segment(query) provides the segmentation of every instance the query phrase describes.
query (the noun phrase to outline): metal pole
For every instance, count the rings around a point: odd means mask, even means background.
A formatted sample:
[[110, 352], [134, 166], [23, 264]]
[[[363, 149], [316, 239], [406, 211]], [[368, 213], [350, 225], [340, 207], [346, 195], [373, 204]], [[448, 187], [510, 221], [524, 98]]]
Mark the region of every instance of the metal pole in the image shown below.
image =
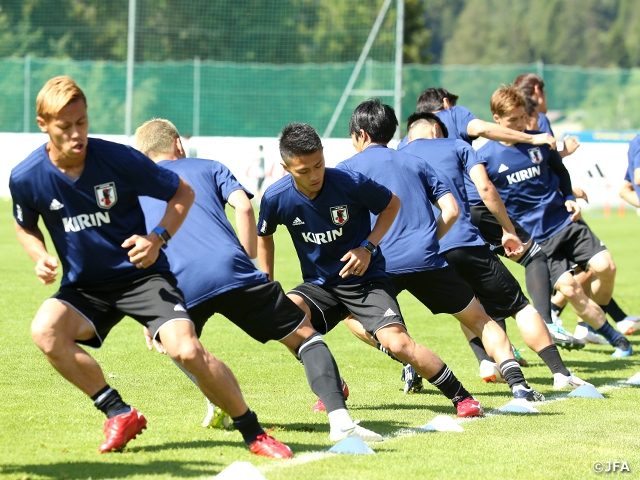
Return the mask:
[[30, 55], [26, 54], [24, 61], [24, 75], [23, 116], [23, 133], [29, 133], [30, 127], [29, 129], [30, 119], [31, 105], [30, 99], [31, 77], [31, 62]]
[[366, 42], [343, 93], [337, 106], [323, 135], [323, 138], [328, 138], [332, 132], [351, 92], [364, 63], [365, 60], [376, 37], [380, 27], [392, 0], [386, 0], [382, 7], [370, 32]]
[[[395, 66], [394, 100], [394, 109], [401, 126], [402, 124], [401, 108], [402, 106], [402, 78], [403, 56], [404, 26], [404, 0], [398, 0], [397, 5], [396, 39]], [[395, 138], [399, 140], [401, 137], [401, 128], [397, 128], [395, 135]]]
[[201, 64], [200, 57], [196, 56], [194, 59], [194, 75], [193, 98], [193, 136], [199, 136], [200, 134], [199, 130], [200, 108], [200, 88], [201, 68]]
[[136, 11], [136, 0], [129, 0], [128, 25], [127, 59], [126, 88], [125, 121], [125, 134], [128, 139], [131, 135], [132, 129], [133, 97], [134, 71], [135, 51], [135, 33]]

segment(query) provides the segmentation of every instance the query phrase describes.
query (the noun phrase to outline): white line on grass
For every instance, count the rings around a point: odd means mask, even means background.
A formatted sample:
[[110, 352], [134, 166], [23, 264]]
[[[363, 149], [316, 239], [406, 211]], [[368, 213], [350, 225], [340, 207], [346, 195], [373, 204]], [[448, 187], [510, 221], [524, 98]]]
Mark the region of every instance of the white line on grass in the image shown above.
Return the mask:
[[[275, 463], [259, 467], [258, 470], [263, 474], [269, 471], [305, 464], [325, 459], [336, 454], [327, 452], [329, 451], [311, 452], [299, 455], [290, 460]], [[419, 427], [415, 428], [405, 428], [399, 429], [384, 436], [385, 440], [390, 439], [402, 438], [418, 434], [432, 433]], [[474, 421], [480, 421], [491, 417], [508, 415], [510, 414], [496, 409], [485, 413], [485, 417], [478, 417], [461, 419], [457, 419], [458, 423], [464, 423]], [[625, 381], [618, 381], [604, 385], [596, 389], [601, 393], [604, 393], [621, 388], [633, 386]], [[568, 392], [552, 396], [548, 398], [543, 402], [537, 402], [533, 405], [540, 407], [554, 402], [567, 400], [574, 397], [569, 397]]]

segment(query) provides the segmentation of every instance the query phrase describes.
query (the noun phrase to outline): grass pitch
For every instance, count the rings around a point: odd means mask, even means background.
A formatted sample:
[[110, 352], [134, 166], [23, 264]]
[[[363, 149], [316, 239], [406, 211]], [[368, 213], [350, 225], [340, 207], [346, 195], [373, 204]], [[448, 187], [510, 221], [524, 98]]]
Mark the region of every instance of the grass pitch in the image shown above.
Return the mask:
[[[354, 339], [342, 325], [325, 337], [352, 392], [348, 402], [353, 419], [360, 419], [363, 425], [388, 437], [381, 444], [371, 444], [377, 455], [330, 455], [327, 415], [310, 412], [316, 399], [306, 383], [303, 367], [277, 342], [263, 346], [249, 338], [227, 320], [217, 316], [209, 321], [202, 338], [204, 345], [230, 365], [237, 376], [249, 406], [257, 412], [264, 428], [275, 427], [272, 434], [293, 448], [295, 458], [286, 462], [251, 456], [238, 432], [204, 429], [199, 425], [206, 411], [202, 395], [168, 358], [146, 350], [139, 324], [127, 318], [113, 330], [101, 351], [92, 351], [113, 386], [148, 418], [148, 428], [121, 453], [97, 454], [104, 417], [81, 392], [57, 375], [30, 339], [29, 324], [40, 303], [55, 291], [55, 286], [41, 286], [34, 275], [32, 262], [17, 243], [13, 229], [10, 201], [0, 199], [0, 245], [3, 256], [0, 303], [0, 479], [77, 479], [92, 478], [133, 479], [212, 478], [234, 462], [251, 462], [267, 479], [385, 479], [393, 478], [524, 479], [592, 478], [595, 462], [625, 462], [632, 478], [640, 475], [640, 423], [636, 410], [639, 388], [621, 383], [640, 371], [640, 335], [630, 337], [637, 355], [624, 359], [611, 359], [612, 347], [591, 345], [578, 352], [563, 352], [564, 361], [578, 376], [593, 383], [604, 394], [604, 400], [569, 398], [552, 390], [552, 376], [539, 358], [529, 350], [522, 352], [532, 365], [524, 371], [530, 383], [552, 401], [539, 406], [540, 415], [488, 415], [485, 419], [462, 422], [463, 433], [419, 433], [415, 430], [439, 415], [455, 416], [451, 403], [430, 386], [418, 395], [403, 395], [399, 364]], [[408, 294], [401, 294], [400, 303], [412, 336], [438, 353], [489, 412], [506, 404], [512, 398], [506, 385], [484, 385], [479, 378], [477, 364], [453, 317], [432, 315]], [[612, 252], [618, 266], [615, 298], [627, 312], [640, 315], [640, 260], [633, 238], [640, 238], [640, 219], [628, 213], [625, 218], [587, 216], [587, 221]], [[277, 233], [276, 275], [285, 289], [299, 283], [299, 266], [284, 227]], [[513, 321], [507, 324], [514, 345], [525, 347]], [[568, 330], [575, 328], [575, 315], [567, 309], [562, 317]], [[511, 263], [509, 267], [522, 281], [524, 269]]]

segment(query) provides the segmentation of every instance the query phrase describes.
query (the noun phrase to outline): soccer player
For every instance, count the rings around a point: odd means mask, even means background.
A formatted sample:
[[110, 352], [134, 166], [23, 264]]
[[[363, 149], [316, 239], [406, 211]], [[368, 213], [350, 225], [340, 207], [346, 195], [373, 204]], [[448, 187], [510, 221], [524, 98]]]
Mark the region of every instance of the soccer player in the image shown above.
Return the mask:
[[[539, 130], [554, 135], [549, 121], [546, 115], [548, 108], [544, 81], [537, 74], [520, 74], [514, 81], [514, 85], [526, 96], [525, 110], [529, 118], [526, 130]], [[640, 317], [626, 314], [612, 297], [604, 312], [616, 322], [617, 329], [624, 334], [632, 334], [636, 329], [640, 330]], [[577, 328], [578, 336], [592, 343], [607, 343], [604, 339], [593, 332], [586, 323], [580, 322]], [[560, 292], [556, 292], [551, 301], [552, 317], [554, 317], [554, 323], [558, 323], [558, 318], [567, 302]], [[570, 136], [565, 136], [563, 143], [563, 149], [559, 153], [562, 158], [573, 154], [579, 146], [577, 140]], [[587, 272], [576, 272], [577, 280], [585, 287], [591, 278]], [[574, 186], [572, 190], [575, 198], [581, 198], [588, 202], [588, 197], [583, 190]], [[624, 183], [622, 189], [624, 193], [629, 191], [624, 189], [628, 185]]]
[[[350, 122], [350, 133], [357, 154], [341, 163], [337, 167], [360, 173], [382, 184], [397, 194], [403, 203], [400, 213], [380, 244], [386, 260], [386, 270], [390, 275], [397, 294], [406, 289], [434, 313], [449, 313], [480, 337], [495, 355], [516, 398], [525, 398], [532, 401], [544, 398], [528, 386], [520, 368], [512, 353], [510, 343], [503, 329], [487, 315], [469, 287], [440, 253], [438, 239], [443, 237], [450, 229], [456, 229], [457, 222], [447, 222], [447, 204], [455, 204], [459, 208], [454, 196], [432, 168], [425, 161], [402, 150], [395, 150], [387, 147], [398, 125], [394, 110], [378, 100], [369, 100], [362, 103], [355, 109]], [[509, 247], [516, 249], [522, 246], [515, 236], [509, 234], [505, 240]], [[441, 212], [436, 219], [431, 203]]]
[[[537, 120], [538, 128], [535, 129], [553, 136], [554, 134], [547, 116], [548, 108], [545, 86], [543, 79], [539, 76], [530, 72], [529, 74], [520, 74], [514, 79], [513, 86], [519, 89], [525, 97], [529, 97], [535, 102], [537, 114]], [[563, 140], [563, 150], [559, 151], [560, 156], [564, 158], [574, 153], [580, 145], [575, 138], [567, 135]]]
[[[337, 366], [329, 349], [303, 312], [287, 297], [278, 283], [268, 281], [267, 276], [256, 268], [250, 259], [257, 256], [256, 222], [249, 194], [226, 167], [217, 161], [187, 158], [182, 147], [178, 131], [172, 123], [163, 119], [152, 119], [138, 128], [135, 134], [137, 148], [163, 167], [178, 174], [192, 185], [196, 194], [194, 206], [167, 252], [171, 267], [185, 296], [187, 311], [195, 324], [196, 334], [200, 335], [207, 320], [216, 313], [224, 315], [254, 339], [263, 343], [272, 340], [279, 340], [303, 363], [311, 389], [320, 397], [328, 412], [331, 441], [338, 441], [348, 436], [356, 436], [368, 441], [381, 441], [381, 436], [354, 423], [348, 413]], [[142, 204], [149, 227], [153, 225], [164, 209], [164, 204], [158, 200], [143, 197]], [[239, 239], [225, 215], [226, 202], [235, 209]]]
[[[415, 113], [410, 116], [407, 122], [409, 144], [402, 150], [424, 159], [434, 170], [438, 178], [445, 182], [460, 205], [460, 217], [451, 230], [440, 239], [440, 252], [472, 288], [490, 317], [494, 319], [506, 330], [505, 319], [510, 316], [514, 317], [524, 340], [531, 349], [536, 352], [549, 368], [554, 378], [554, 389], [575, 388], [586, 383], [575, 376], [566, 368], [543, 320], [524, 295], [517, 281], [485, 243], [476, 226], [472, 223], [465, 185], [465, 173], [472, 180], [485, 204], [503, 226], [504, 231], [512, 236], [514, 230], [498, 193], [487, 176], [483, 160], [472, 147], [460, 140], [446, 138], [446, 127], [438, 117], [430, 113]], [[496, 381], [497, 366], [486, 352], [480, 340], [474, 336], [467, 335], [471, 347], [479, 361], [482, 379], [486, 381]]]
[[[63, 76], [50, 79], [39, 92], [36, 101], [37, 123], [50, 140], [12, 170], [10, 182], [18, 240], [36, 264], [35, 271], [41, 283], [50, 284], [57, 279], [59, 262], [48, 251], [37, 220], [42, 217], [64, 268], [59, 290], [40, 307], [31, 325], [32, 338], [54, 368], [66, 379], [90, 397], [107, 418], [104, 428], [106, 439], [99, 449], [101, 453], [121, 449], [147, 426], [145, 417], [125, 402], [117, 391], [109, 386], [99, 365], [79, 344], [99, 348], [112, 328], [127, 314], [146, 327], [180, 366], [194, 376], [204, 394], [238, 418], [252, 418], [248, 423], [237, 425], [252, 450], [264, 443], [267, 437], [243, 399], [230, 370], [203, 348], [197, 337], [163, 249], [182, 223], [193, 201], [193, 189], [176, 174], [161, 168], [132, 148], [88, 137], [87, 101], [84, 94], [71, 78]], [[167, 201], [166, 209], [148, 235], [138, 197], [142, 194]]]
[[[322, 143], [316, 131], [309, 124], [293, 123], [284, 127], [279, 142], [280, 150], [284, 165], [290, 175], [279, 180], [267, 189], [262, 199], [258, 227], [259, 259], [271, 279], [274, 275], [274, 233], [278, 225], [285, 225], [291, 236], [300, 261], [304, 283], [291, 291], [303, 307], [312, 312], [311, 321], [323, 327], [325, 312], [346, 307], [378, 342], [400, 361], [410, 363], [420, 375], [428, 379], [452, 401], [459, 417], [482, 416], [482, 408], [435, 353], [414, 341], [406, 330], [393, 287], [385, 271], [385, 258], [377, 247], [397, 215], [400, 205], [398, 197], [386, 188], [358, 173], [325, 167]], [[378, 216], [372, 228], [370, 214]]]
[[[533, 237], [547, 256], [553, 286], [567, 298], [579, 316], [606, 338], [610, 344], [616, 347], [613, 357], [631, 356], [632, 350], [627, 338], [615, 331], [606, 321], [603, 309], [597, 305], [607, 305], [613, 291], [615, 275], [615, 264], [608, 250], [580, 218], [580, 209], [572, 193], [570, 178], [558, 153], [544, 146], [536, 147], [518, 143], [514, 144], [490, 141], [479, 150], [479, 154], [487, 160], [486, 171], [500, 194], [511, 218], [519, 222]], [[496, 122], [506, 127], [521, 131], [525, 128], [525, 98], [514, 86], [499, 88], [491, 97], [491, 108]], [[584, 269], [590, 269], [597, 278], [593, 285], [593, 300], [589, 299], [572, 274], [571, 267], [573, 260]], [[467, 190], [472, 203], [471, 186]]]
[[[458, 96], [449, 92], [445, 88], [435, 87], [422, 91], [417, 100], [416, 109], [417, 113], [427, 112], [436, 114], [448, 128], [450, 138], [459, 138], [470, 144], [478, 137], [499, 141], [509, 141], [527, 143], [538, 145], [549, 145], [555, 149], [556, 142], [552, 135], [546, 133], [532, 134], [512, 131], [494, 123], [485, 121], [478, 118], [466, 108], [457, 105]], [[406, 145], [408, 138], [405, 136], [398, 146], [398, 150]]]
[[640, 208], [640, 135], [636, 135], [630, 143], [628, 153], [628, 166], [620, 193], [621, 198], [622, 198], [633, 206]]

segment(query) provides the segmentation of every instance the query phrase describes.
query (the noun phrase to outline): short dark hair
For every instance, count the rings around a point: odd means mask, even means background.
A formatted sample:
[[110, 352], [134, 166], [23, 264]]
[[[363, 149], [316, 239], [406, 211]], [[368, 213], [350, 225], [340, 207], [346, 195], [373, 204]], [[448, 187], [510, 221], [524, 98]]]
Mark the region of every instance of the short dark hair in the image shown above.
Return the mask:
[[313, 154], [322, 148], [322, 142], [316, 130], [311, 126], [304, 123], [294, 122], [285, 126], [281, 132], [279, 140], [279, 146], [280, 154], [285, 164], [289, 165], [292, 158]]
[[443, 103], [444, 97], [448, 99], [451, 106], [455, 106], [459, 97], [443, 88], [439, 87], [433, 87], [424, 91], [419, 95], [416, 106], [416, 112], [436, 112], [442, 110], [444, 107]]
[[442, 132], [444, 138], [448, 138], [448, 130], [446, 126], [442, 120], [436, 115], [430, 112], [415, 112], [408, 117], [407, 124], [407, 131], [408, 133], [415, 122], [420, 121], [425, 121], [432, 125], [437, 124]]
[[538, 86], [540, 91], [544, 91], [544, 87], [545, 85], [543, 79], [536, 74], [531, 73], [527, 74], [522, 74], [517, 76], [512, 84], [517, 88], [527, 97], [532, 97], [534, 94], [535, 87]]
[[379, 99], [371, 99], [361, 103], [355, 110], [350, 120], [349, 129], [350, 135], [355, 134], [357, 138], [361, 130], [365, 131], [370, 137], [373, 142], [387, 144], [393, 137], [398, 126], [398, 120], [392, 107], [386, 104], [382, 104]]
[[526, 96], [525, 99], [525, 112], [530, 116], [534, 114], [536, 110], [538, 103], [536, 100], [531, 97]]

